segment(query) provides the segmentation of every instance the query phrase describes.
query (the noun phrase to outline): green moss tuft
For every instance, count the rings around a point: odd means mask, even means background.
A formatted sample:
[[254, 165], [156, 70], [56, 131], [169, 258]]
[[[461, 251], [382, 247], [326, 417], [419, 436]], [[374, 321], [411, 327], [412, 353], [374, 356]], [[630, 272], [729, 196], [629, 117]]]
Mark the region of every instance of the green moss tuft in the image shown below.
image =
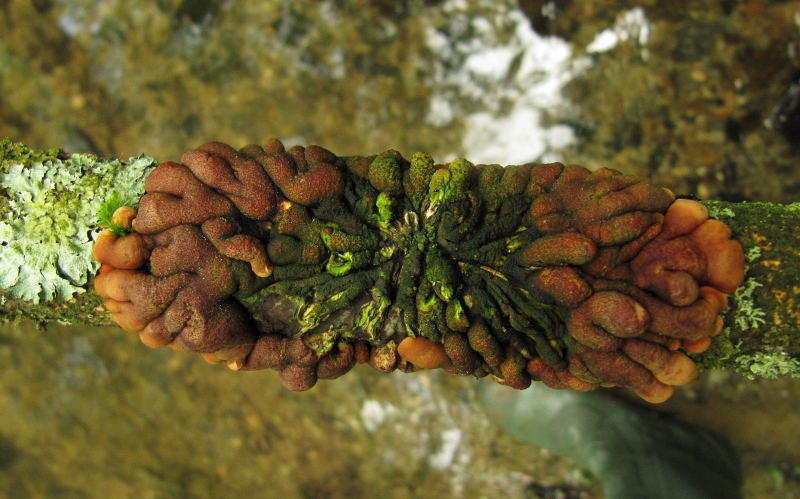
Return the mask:
[[132, 228], [127, 228], [120, 224], [113, 221], [113, 215], [119, 207], [128, 206], [135, 208], [135, 202], [131, 201], [125, 200], [116, 192], [111, 192], [107, 198], [100, 205], [97, 216], [99, 224], [102, 227], [110, 230], [115, 237], [120, 237], [132, 232]]

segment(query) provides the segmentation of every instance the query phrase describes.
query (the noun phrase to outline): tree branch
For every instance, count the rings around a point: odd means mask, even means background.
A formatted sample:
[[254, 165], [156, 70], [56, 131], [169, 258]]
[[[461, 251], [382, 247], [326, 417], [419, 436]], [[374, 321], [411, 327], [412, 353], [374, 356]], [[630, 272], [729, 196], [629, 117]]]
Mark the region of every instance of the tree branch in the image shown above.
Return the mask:
[[[3, 322], [31, 319], [41, 326], [54, 321], [68, 324], [110, 325], [114, 322], [91, 287], [98, 266], [91, 257], [91, 248], [98, 231], [96, 217], [100, 204], [112, 194], [135, 200], [143, 194], [143, 180], [156, 163], [152, 158], [144, 156], [123, 161], [115, 159], [108, 160], [89, 155], [67, 155], [57, 150], [37, 151], [6, 139], [0, 143], [0, 317]], [[797, 283], [800, 275], [800, 251], [796, 246], [800, 238], [800, 204], [738, 203], [707, 201], [711, 216], [727, 223], [744, 248], [748, 264], [745, 283], [729, 300], [729, 307], [724, 314], [725, 327], [707, 352], [693, 357], [704, 369], [734, 369], [749, 377], [800, 376], [800, 287]]]
[[797, 281], [800, 274], [800, 203], [781, 205], [769, 203], [738, 203], [706, 201], [712, 217], [727, 223], [733, 233], [733, 238], [741, 243], [745, 251], [747, 267], [744, 284], [729, 299], [729, 307], [724, 314], [725, 327], [722, 334], [715, 339], [710, 350], [695, 358], [703, 369], [734, 369], [751, 378], [758, 377], [772, 378], [789, 375], [800, 378], [800, 286]]

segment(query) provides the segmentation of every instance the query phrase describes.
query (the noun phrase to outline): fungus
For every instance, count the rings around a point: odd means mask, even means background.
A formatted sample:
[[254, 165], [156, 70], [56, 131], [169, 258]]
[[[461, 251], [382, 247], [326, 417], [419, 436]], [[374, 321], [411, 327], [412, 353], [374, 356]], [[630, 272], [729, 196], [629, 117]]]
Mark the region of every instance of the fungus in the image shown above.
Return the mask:
[[437, 342], [421, 337], [406, 337], [399, 344], [397, 350], [398, 355], [403, 359], [422, 369], [430, 369], [443, 368], [452, 365], [443, 343]]
[[361, 362], [383, 372], [441, 368], [460, 375], [487, 376], [520, 390], [539, 380], [552, 387], [586, 391], [609, 385], [631, 386], [643, 399], [659, 403], [696, 376], [696, 366], [684, 352], [702, 352], [721, 329], [720, 313], [743, 278], [744, 255], [724, 224], [708, 219], [708, 212], [698, 202], [681, 200], [647, 180], [603, 168], [593, 172], [576, 165], [475, 165], [463, 159], [438, 166], [423, 152], [406, 161], [396, 150], [369, 157], [340, 158], [318, 146], [286, 148], [273, 138], [263, 146], [250, 145], [239, 151], [218, 142], [184, 153], [181, 164], [163, 163], [150, 174], [130, 235], [101, 234], [93, 254], [102, 265], [94, 285], [118, 324], [137, 333], [147, 345], [202, 353], [209, 362], [225, 361], [233, 370], [276, 369], [284, 386], [297, 391], [313, 388], [318, 379], [336, 379]]
[[[150, 252], [143, 238], [134, 233], [132, 237], [119, 237], [114, 235], [111, 229], [104, 229], [97, 236], [93, 250], [93, 257], [99, 262], [105, 262], [114, 268], [123, 269], [138, 269], [150, 257]], [[112, 220], [122, 227], [130, 228], [136, 212], [131, 207], [123, 206], [114, 212]]]
[[326, 197], [334, 196], [341, 192], [344, 186], [344, 179], [341, 171], [332, 164], [336, 157], [330, 152], [318, 146], [311, 146], [306, 149], [296, 145], [287, 153], [279, 141], [273, 139], [263, 148], [253, 144], [241, 149], [243, 154], [259, 162], [277, 187], [286, 198], [294, 202], [309, 206], [317, 203]]

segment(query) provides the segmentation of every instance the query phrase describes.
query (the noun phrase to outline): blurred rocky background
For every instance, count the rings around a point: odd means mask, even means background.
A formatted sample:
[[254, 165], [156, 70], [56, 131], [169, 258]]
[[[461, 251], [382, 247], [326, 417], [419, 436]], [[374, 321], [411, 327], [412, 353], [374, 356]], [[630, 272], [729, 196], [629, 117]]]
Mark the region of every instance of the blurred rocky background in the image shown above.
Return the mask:
[[[800, 103], [800, 2], [756, 0], [619, 1], [353, 0], [243, 2], [231, 0], [0, 0], [0, 134], [32, 146], [123, 157], [145, 153], [165, 161], [212, 139], [239, 147], [274, 136], [291, 144], [320, 144], [339, 154], [373, 154], [393, 147], [407, 156], [424, 149], [441, 162], [463, 155], [475, 162], [516, 163], [561, 160], [649, 176], [678, 192], [716, 199], [785, 202], [800, 201], [798, 162]], [[224, 497], [247, 494], [262, 497], [602, 497], [598, 485], [571, 462], [512, 440], [490, 424], [474, 404], [474, 380], [433, 372], [381, 375], [366, 367], [297, 395], [282, 388], [274, 372], [235, 373], [192, 356], [148, 349], [123, 331], [51, 325], [43, 332], [26, 323], [0, 329], [0, 492], [10, 497]], [[711, 371], [657, 410], [713, 427], [732, 440], [743, 457], [747, 497], [795, 497], [800, 495], [800, 382], [788, 379], [751, 381], [733, 373]]]

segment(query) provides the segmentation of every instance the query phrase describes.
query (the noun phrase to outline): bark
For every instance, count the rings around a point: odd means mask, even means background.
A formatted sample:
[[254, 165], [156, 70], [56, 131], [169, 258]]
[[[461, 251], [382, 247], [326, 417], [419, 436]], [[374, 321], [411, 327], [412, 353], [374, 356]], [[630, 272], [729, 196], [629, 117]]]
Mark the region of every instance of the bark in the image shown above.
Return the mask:
[[[93, 292], [92, 281], [98, 266], [90, 259], [92, 234], [97, 234], [95, 207], [112, 192], [137, 199], [143, 192], [143, 178], [156, 161], [143, 156], [125, 161], [82, 155], [68, 156], [57, 150], [39, 151], [5, 140], [0, 143], [0, 303], [0, 322], [30, 319], [43, 326], [51, 322], [81, 325], [113, 325], [110, 315], [103, 307], [102, 299]], [[744, 284], [729, 300], [729, 307], [724, 314], [725, 327], [708, 352], [694, 357], [703, 369], [734, 369], [750, 377], [800, 376], [800, 204], [738, 203], [706, 201], [712, 217], [726, 222], [744, 248], [748, 266]]]

